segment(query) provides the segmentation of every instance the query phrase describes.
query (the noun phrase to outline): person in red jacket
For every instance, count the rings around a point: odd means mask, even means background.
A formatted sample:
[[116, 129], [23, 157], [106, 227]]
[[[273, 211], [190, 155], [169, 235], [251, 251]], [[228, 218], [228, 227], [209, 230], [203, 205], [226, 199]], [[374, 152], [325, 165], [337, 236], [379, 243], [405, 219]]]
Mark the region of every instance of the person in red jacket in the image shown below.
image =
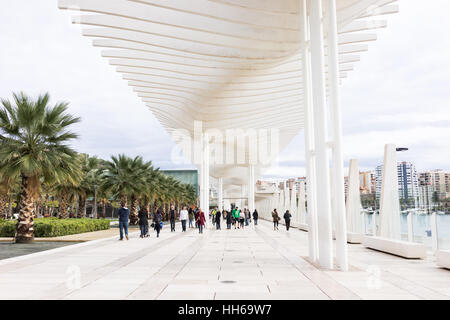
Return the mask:
[[204, 213], [200, 207], [199, 209], [197, 219], [196, 221], [199, 229], [199, 233], [203, 233], [203, 229], [205, 225], [205, 218], [206, 220]]

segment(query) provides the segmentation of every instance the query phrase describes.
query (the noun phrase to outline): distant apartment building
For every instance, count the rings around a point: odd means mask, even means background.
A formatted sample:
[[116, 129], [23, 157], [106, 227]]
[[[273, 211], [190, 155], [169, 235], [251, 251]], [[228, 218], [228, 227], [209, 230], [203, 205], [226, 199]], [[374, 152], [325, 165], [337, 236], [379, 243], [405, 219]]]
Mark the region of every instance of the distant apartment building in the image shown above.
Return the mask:
[[361, 194], [371, 194], [376, 193], [376, 176], [375, 172], [371, 171], [363, 171], [365, 172], [360, 172], [359, 176], [360, 180], [360, 190]]
[[431, 183], [426, 184], [422, 184], [422, 182], [419, 182], [419, 200], [418, 207], [421, 209], [428, 210], [426, 209], [431, 209], [433, 205], [433, 196], [434, 192]]
[[421, 186], [431, 186], [432, 193], [436, 193], [440, 199], [445, 199], [450, 197], [450, 173], [442, 170], [434, 170], [421, 173], [419, 177], [419, 181]]
[[[419, 197], [419, 178], [415, 167], [413, 163], [407, 162], [398, 162], [397, 166], [398, 182], [398, 188], [399, 198], [401, 201], [416, 205], [420, 202]], [[376, 176], [376, 195], [377, 199], [380, 199], [381, 194], [383, 165], [378, 165], [375, 172]]]

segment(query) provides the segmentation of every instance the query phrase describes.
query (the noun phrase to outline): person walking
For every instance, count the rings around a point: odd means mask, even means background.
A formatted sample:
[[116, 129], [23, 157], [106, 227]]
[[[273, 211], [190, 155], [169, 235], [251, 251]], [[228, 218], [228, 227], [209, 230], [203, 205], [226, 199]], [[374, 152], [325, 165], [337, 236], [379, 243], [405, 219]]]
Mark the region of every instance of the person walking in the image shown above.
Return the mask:
[[193, 226], [194, 220], [194, 211], [192, 207], [190, 207], [188, 212], [189, 222], [189, 228], [194, 228], [194, 224]]
[[171, 228], [171, 232], [175, 232], [175, 223], [176, 215], [174, 205], [171, 205], [170, 211], [169, 212], [170, 224]]
[[186, 232], [186, 227], [187, 221], [189, 214], [186, 207], [184, 206], [182, 210], [180, 212], [180, 219], [182, 227], [182, 232]]
[[240, 211], [239, 214], [239, 224], [241, 229], [244, 229], [245, 215], [244, 211]]
[[198, 228], [198, 222], [199, 208], [196, 208], [195, 212], [194, 210], [195, 227], [196, 228]]
[[148, 237], [149, 236], [148, 231], [148, 214], [147, 210], [142, 208], [139, 212], [138, 214], [140, 230], [141, 231], [140, 238]]
[[284, 217], [285, 220], [286, 230], [289, 231], [290, 225], [290, 221], [292, 216], [289, 211], [290, 210], [286, 210], [286, 211], [283, 217]]
[[216, 230], [221, 230], [220, 222], [222, 215], [220, 211], [216, 211], [215, 224], [216, 222]]
[[234, 207], [236, 208], [233, 211], [233, 222], [235, 229], [238, 228], [239, 230], [240, 211], [238, 207]]
[[274, 209], [272, 213], [273, 220], [274, 226], [274, 230], [278, 230], [278, 226], [280, 218], [276, 209]]
[[120, 239], [121, 240], [123, 240], [124, 233], [125, 231], [125, 236], [127, 240], [129, 240], [128, 233], [128, 226], [130, 211], [127, 207], [125, 202], [121, 202], [121, 207], [118, 212], [119, 219]]
[[248, 226], [249, 224], [249, 222], [251, 218], [250, 212], [248, 208], [245, 208], [244, 215], [245, 213], [245, 226]]
[[199, 229], [199, 233], [201, 234], [203, 233], [203, 229], [205, 225], [205, 220], [206, 220], [204, 212], [199, 208], [197, 220], [197, 224]]
[[255, 227], [257, 225], [258, 217], [258, 213], [256, 209], [255, 209], [253, 213], [253, 219]]
[[226, 217], [227, 229], [231, 229], [232, 221], [232, 215], [231, 211], [224, 210], [226, 211]]
[[159, 209], [158, 209], [154, 215], [153, 217], [154, 229], [155, 229], [157, 233], [157, 237], [159, 237], [160, 231], [161, 230], [162, 216]]

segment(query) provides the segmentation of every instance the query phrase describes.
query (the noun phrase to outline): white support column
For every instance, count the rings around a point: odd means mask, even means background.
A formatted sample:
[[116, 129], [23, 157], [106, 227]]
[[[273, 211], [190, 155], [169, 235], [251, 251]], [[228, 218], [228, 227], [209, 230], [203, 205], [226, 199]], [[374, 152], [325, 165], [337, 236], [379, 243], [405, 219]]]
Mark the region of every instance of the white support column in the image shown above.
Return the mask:
[[218, 181], [218, 208], [221, 212], [222, 211], [224, 210], [223, 195], [223, 178], [219, 178]]
[[389, 144], [385, 146], [385, 150], [382, 179], [382, 186], [380, 202], [379, 226], [377, 234], [379, 236], [392, 239], [401, 240], [400, 217], [400, 210], [398, 188], [398, 177], [396, 155], [396, 146], [393, 144]]
[[293, 218], [292, 221], [296, 223], [297, 223], [298, 219], [297, 200], [297, 190], [295, 181], [294, 181], [290, 194], [290, 209], [289, 209], [291, 213]]
[[287, 211], [285, 210], [289, 210], [289, 200], [290, 202], [289, 197], [289, 183], [290, 182], [286, 181], [284, 183], [284, 206], [282, 214], [283, 214]]
[[203, 199], [202, 209], [205, 214], [206, 217], [208, 217], [209, 211], [209, 199], [210, 195], [209, 180], [209, 146], [209, 139], [208, 135], [204, 134], [203, 149], [203, 182], [204, 186]]
[[204, 151], [203, 146], [202, 144], [200, 151], [201, 155], [200, 156], [200, 162], [201, 160], [199, 167], [199, 176], [198, 178], [200, 190], [199, 199], [199, 206], [203, 211], [204, 209], [204, 196], [205, 192], [204, 173], [205, 166], [204, 163]]
[[358, 165], [358, 161], [355, 159], [351, 159], [350, 162], [349, 173], [348, 194], [346, 204], [347, 224], [349, 232], [358, 233], [363, 233], [363, 228], [361, 216], [360, 186]]
[[309, 48], [309, 27], [306, 0], [300, 0], [300, 12], [301, 44], [303, 81], [305, 124], [304, 134], [305, 140], [306, 174], [307, 194], [308, 220], [308, 230], [309, 257], [311, 262], [316, 262], [319, 256], [318, 241], [317, 203], [316, 194], [316, 174], [314, 156], [315, 149], [314, 130], [312, 103], [311, 64], [311, 58]]
[[240, 202], [239, 209], [244, 210], [245, 206], [245, 199], [247, 191], [246, 189], [246, 185], [241, 185], [241, 194], [239, 202]]
[[255, 186], [254, 171], [254, 167], [255, 166], [251, 165], [249, 167], [249, 173], [248, 192], [248, 209], [249, 209], [251, 214], [252, 214], [255, 208]]
[[326, 98], [325, 95], [324, 48], [323, 36], [322, 13], [322, 1], [310, 1], [310, 8], [311, 48], [311, 68], [314, 114], [314, 121], [315, 147], [316, 179], [317, 211], [319, 247], [319, 263], [323, 268], [333, 269], [333, 254], [330, 188], [328, 146]]
[[413, 213], [414, 212], [410, 211], [407, 216], [407, 224], [408, 236], [408, 240], [409, 242], [413, 242], [414, 238], [413, 237], [413, 228], [412, 217]]
[[330, 85], [330, 113], [333, 142], [332, 163], [333, 161], [333, 182], [335, 215], [336, 221], [335, 225], [336, 245], [336, 253], [337, 263], [341, 270], [348, 271], [347, 233], [346, 224], [344, 175], [343, 151], [342, 144], [342, 126], [340, 100], [339, 77], [339, 63], [338, 40], [336, 8], [336, 0], [327, 0], [328, 38], [328, 66]]
[[299, 190], [299, 194], [298, 199], [299, 197], [298, 206], [298, 223], [303, 224], [307, 223], [305, 221], [306, 208], [305, 205], [306, 198], [305, 195], [305, 182], [301, 180]]

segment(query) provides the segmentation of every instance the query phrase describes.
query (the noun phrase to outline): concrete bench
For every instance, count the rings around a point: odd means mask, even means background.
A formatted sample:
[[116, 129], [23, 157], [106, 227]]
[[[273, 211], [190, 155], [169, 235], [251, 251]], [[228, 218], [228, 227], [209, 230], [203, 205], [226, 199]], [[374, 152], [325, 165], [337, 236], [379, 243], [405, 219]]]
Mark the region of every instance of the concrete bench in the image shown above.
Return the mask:
[[369, 236], [363, 236], [363, 246], [376, 250], [395, 255], [409, 259], [422, 259], [426, 258], [426, 247], [422, 244], [404, 241], [385, 238], [381, 237]]
[[450, 269], [450, 250], [438, 250], [436, 254], [436, 264], [440, 267], [447, 268], [445, 269]]
[[309, 229], [309, 228], [308, 224], [306, 224], [300, 223], [298, 226], [299, 229], [303, 231], [308, 231]]
[[360, 233], [347, 232], [347, 242], [351, 244], [361, 244], [363, 241], [364, 235]]
[[[347, 232], [347, 243], [354, 244], [361, 244], [363, 240], [363, 234], [351, 232]], [[332, 233], [333, 240], [336, 240], [335, 230]]]

